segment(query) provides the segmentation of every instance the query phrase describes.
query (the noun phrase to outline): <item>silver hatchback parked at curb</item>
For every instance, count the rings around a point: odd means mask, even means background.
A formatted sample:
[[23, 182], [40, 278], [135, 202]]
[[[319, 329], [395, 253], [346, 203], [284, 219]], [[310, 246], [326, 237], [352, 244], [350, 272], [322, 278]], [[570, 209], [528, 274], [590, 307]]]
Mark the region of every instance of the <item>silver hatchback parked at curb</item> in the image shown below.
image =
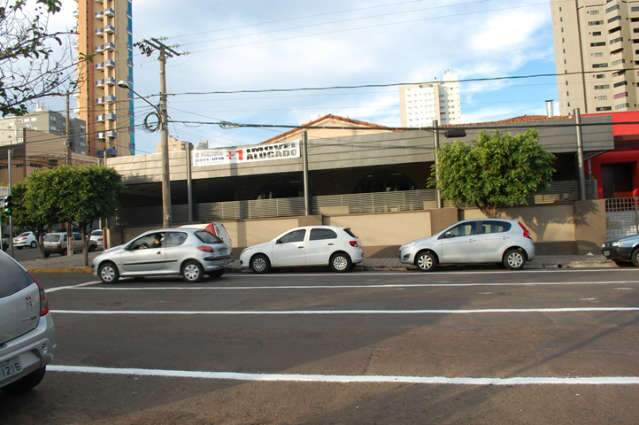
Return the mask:
[[93, 270], [104, 283], [116, 283], [120, 277], [144, 277], [170, 275], [180, 275], [188, 282], [196, 282], [202, 279], [205, 273], [215, 277], [221, 277], [225, 270], [225, 266], [231, 262], [231, 248], [219, 238], [205, 230], [185, 228], [175, 228], [150, 231], [139, 236], [127, 243], [107, 250], [93, 260]]
[[53, 355], [56, 347], [53, 322], [44, 289], [40, 287], [18, 263], [5, 253], [0, 252], [0, 270], [2, 274], [0, 281], [0, 388], [10, 392], [19, 393], [27, 392], [41, 382], [46, 372], [46, 367], [53, 359]]
[[499, 219], [484, 219], [480, 220], [466, 220], [458, 223], [431, 237], [413, 241], [400, 247], [400, 263], [416, 265], [421, 271], [431, 271], [441, 264], [462, 264], [501, 263], [510, 270], [519, 270], [524, 268], [526, 262], [533, 259], [535, 255], [535, 247], [528, 229], [522, 224], [516, 221]]

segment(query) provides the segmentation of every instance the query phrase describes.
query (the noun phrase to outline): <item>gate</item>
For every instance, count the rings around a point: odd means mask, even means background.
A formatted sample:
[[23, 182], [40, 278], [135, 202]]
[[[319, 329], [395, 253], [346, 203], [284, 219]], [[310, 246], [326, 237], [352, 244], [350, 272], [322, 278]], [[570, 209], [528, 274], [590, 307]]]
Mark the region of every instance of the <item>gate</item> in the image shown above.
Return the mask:
[[613, 240], [639, 233], [639, 198], [613, 198], [611, 199], [606, 199], [607, 232], [608, 240]]

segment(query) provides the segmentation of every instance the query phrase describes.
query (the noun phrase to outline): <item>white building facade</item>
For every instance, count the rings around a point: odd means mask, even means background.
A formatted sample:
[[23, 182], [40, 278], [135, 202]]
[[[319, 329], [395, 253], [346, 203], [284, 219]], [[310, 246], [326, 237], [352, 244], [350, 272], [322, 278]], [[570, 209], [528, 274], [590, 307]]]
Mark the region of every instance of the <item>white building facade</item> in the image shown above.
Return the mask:
[[400, 91], [400, 107], [401, 125], [405, 127], [424, 127], [431, 126], [434, 120], [438, 120], [440, 125], [457, 124], [461, 122], [461, 108], [460, 85], [456, 76], [450, 73], [446, 73], [442, 82], [409, 85], [401, 86]]

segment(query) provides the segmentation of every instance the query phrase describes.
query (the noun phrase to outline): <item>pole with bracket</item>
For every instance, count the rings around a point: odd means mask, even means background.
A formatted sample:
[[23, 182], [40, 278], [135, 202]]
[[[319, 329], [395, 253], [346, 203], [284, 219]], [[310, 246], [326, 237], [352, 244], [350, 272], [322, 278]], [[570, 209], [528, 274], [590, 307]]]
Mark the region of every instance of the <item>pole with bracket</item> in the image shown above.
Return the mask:
[[587, 199], [585, 179], [584, 162], [583, 136], [581, 122], [581, 117], [579, 107], [574, 110], [575, 119], [577, 142], [577, 152], [578, 172], [579, 184], [580, 200], [584, 201]]
[[436, 177], [436, 204], [438, 209], [442, 209], [443, 205], [440, 188], [440, 172], [438, 160], [438, 156], [440, 145], [439, 125], [438, 120], [434, 120], [433, 123], [434, 150], [434, 157]]
[[308, 133], [305, 129], [302, 136], [302, 154], [303, 176], [304, 205], [305, 216], [310, 216], [309, 183], [308, 160]]
[[[12, 149], [7, 150], [8, 168], [8, 196], [11, 196], [12, 192]], [[15, 258], [15, 253], [13, 241], [13, 224], [12, 215], [9, 215], [8, 219], [9, 231], [9, 239], [10, 255]]]

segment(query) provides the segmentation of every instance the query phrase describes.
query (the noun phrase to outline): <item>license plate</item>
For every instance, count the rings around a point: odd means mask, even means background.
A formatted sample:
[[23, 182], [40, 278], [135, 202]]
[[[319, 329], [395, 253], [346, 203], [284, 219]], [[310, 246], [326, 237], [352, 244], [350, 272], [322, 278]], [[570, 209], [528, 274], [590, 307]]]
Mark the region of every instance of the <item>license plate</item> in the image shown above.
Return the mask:
[[8, 379], [9, 378], [22, 372], [22, 367], [21, 363], [19, 359], [15, 359], [7, 362], [0, 363], [0, 380]]
[[608, 250], [604, 250], [603, 253], [604, 256], [608, 256], [610, 255], [610, 251]]

